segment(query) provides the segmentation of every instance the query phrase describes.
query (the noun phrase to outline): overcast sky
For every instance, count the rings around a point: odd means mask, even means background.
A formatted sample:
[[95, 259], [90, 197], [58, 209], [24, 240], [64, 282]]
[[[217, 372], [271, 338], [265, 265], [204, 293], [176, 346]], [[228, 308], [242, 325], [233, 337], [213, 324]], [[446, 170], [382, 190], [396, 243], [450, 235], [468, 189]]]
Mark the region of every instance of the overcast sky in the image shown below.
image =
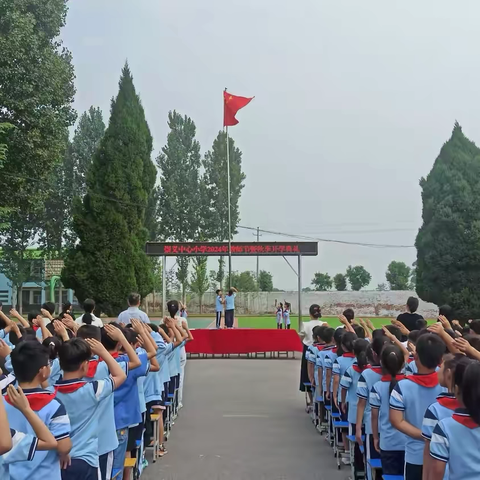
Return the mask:
[[[478, 0], [434, 0], [391, 2], [380, 0], [303, 0], [299, 2], [275, 0], [72, 0], [63, 39], [72, 53], [77, 79], [76, 109], [81, 113], [92, 105], [101, 107], [108, 122], [110, 100], [116, 93], [121, 68], [127, 58], [154, 138], [155, 157], [167, 139], [167, 111], [175, 109], [194, 118], [203, 152], [208, 149], [222, 125], [222, 91], [226, 86], [231, 93], [257, 98], [238, 115], [240, 124], [230, 130], [243, 154], [243, 167], [247, 177], [240, 205], [241, 225], [324, 238], [383, 244], [413, 245], [421, 219], [420, 177], [427, 175], [444, 141], [448, 140], [456, 118], [468, 137], [480, 141], [480, 118], [478, 114], [480, 67], [476, 66], [480, 40]], [[372, 273], [371, 289], [385, 280], [384, 273], [391, 259], [412, 263], [417, 255], [414, 248], [382, 249], [319, 243], [319, 256], [305, 259], [303, 284], [308, 286], [315, 270], [334, 274], [345, 271], [348, 265], [363, 265]], [[285, 289], [296, 288], [297, 278], [281, 257], [261, 260], [261, 268], [273, 272], [275, 286]], [[234, 269], [255, 269], [256, 259], [234, 259]], [[242, 230], [235, 240], [252, 240], [252, 232]], [[282, 237], [264, 235], [261, 240], [282, 240]]]

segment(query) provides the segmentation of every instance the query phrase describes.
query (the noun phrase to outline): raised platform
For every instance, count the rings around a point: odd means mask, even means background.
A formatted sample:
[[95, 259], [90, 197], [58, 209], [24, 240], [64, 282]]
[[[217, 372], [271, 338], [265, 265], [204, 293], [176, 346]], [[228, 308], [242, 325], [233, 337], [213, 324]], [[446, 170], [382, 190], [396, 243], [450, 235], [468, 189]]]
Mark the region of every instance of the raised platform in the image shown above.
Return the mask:
[[278, 352], [302, 352], [303, 348], [298, 333], [294, 330], [258, 329], [197, 329], [192, 332], [194, 336], [194, 341], [187, 344], [186, 349], [187, 353], [192, 354], [202, 354], [206, 355], [225, 354], [244, 354]]

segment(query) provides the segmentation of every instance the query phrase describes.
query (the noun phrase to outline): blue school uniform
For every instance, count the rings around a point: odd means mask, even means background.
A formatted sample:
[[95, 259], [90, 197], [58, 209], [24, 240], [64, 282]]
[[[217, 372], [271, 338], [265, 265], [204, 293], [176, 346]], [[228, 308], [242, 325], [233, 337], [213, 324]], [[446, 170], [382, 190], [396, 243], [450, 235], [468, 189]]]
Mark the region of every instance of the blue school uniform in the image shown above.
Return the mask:
[[62, 374], [62, 372], [58, 358], [52, 360], [51, 359], [49, 363], [50, 367], [50, 376], [48, 380], [49, 387], [53, 387], [60, 378]]
[[362, 422], [365, 426], [365, 432], [368, 436], [372, 434], [371, 413], [371, 407], [369, 399], [373, 385], [379, 381], [382, 376], [381, 367], [377, 366], [372, 366], [372, 367], [363, 371], [358, 381], [356, 393], [357, 397], [366, 400], [366, 403]]
[[10, 432], [12, 440], [12, 448], [6, 453], [0, 456], [0, 479], [4, 480], [8, 480], [11, 478], [9, 472], [9, 466], [21, 462], [28, 462], [33, 460], [36, 450], [38, 442], [38, 439], [32, 435], [26, 434], [10, 429]]
[[106, 378], [96, 381], [86, 382], [81, 379], [59, 380], [56, 385], [58, 398], [64, 404], [70, 419], [71, 425], [71, 431], [72, 449], [69, 456], [73, 459], [82, 460], [87, 463], [92, 467], [98, 468], [99, 464], [98, 437], [98, 432], [100, 417], [98, 408], [101, 402], [104, 401], [113, 394], [114, 388], [114, 383], [111, 377], [107, 376]]
[[136, 352], [141, 362], [142, 366], [141, 368], [147, 368], [147, 372], [145, 376], [141, 376], [137, 379], [137, 383], [139, 399], [140, 413], [142, 414], [146, 412], [146, 401], [145, 396], [144, 385], [146, 377], [149, 373], [150, 369], [150, 363], [148, 359], [148, 355], [145, 349], [141, 348], [137, 348]]
[[10, 373], [6, 375], [4, 374], [0, 375], [0, 389], [1, 395], [5, 395], [7, 393], [7, 389], [10, 384], [16, 385], [16, 377], [11, 373]]
[[[334, 376], [340, 376], [339, 381], [345, 373], [348, 368], [353, 364], [355, 360], [355, 356], [352, 354], [344, 354], [344, 355], [337, 357], [333, 363], [332, 370], [332, 381]], [[337, 399], [340, 404], [341, 401], [341, 389], [339, 386], [337, 395]], [[332, 392], [333, 390], [333, 382], [332, 384]]]
[[291, 324], [290, 319], [290, 313], [289, 309], [285, 309], [283, 312], [283, 316], [284, 322], [285, 325], [289, 325]]
[[225, 302], [226, 310], [234, 310], [235, 308], [235, 301], [236, 293], [231, 294], [233, 295], [226, 295], [225, 298]]
[[411, 375], [417, 373], [418, 373], [418, 368], [415, 360], [413, 360], [405, 365], [405, 375]]
[[404, 451], [407, 438], [408, 437], [393, 427], [389, 419], [390, 409], [390, 394], [389, 390], [390, 386], [390, 380], [386, 381], [380, 380], [373, 385], [369, 398], [369, 403], [372, 409], [379, 409], [378, 426], [380, 437], [380, 449], [384, 451]]
[[452, 417], [445, 418], [439, 421], [433, 432], [430, 445], [430, 455], [434, 458], [443, 462], [447, 463], [446, 470], [448, 473], [450, 480], [478, 480], [480, 475], [479, 471], [480, 459], [480, 426], [476, 424], [465, 409], [457, 409]]
[[[391, 394], [390, 401], [390, 408], [404, 412], [404, 416], [405, 420], [416, 428], [421, 429], [425, 412], [429, 406], [435, 401], [438, 395], [445, 390], [438, 383], [438, 376], [436, 385], [432, 386], [423, 386], [415, 382], [422, 381], [422, 377], [427, 377], [427, 375], [414, 374], [406, 379], [400, 381], [395, 387]], [[406, 463], [414, 465], [422, 465], [423, 461], [424, 441], [412, 438], [408, 438], [405, 450], [405, 459]], [[413, 377], [415, 381], [411, 381]]]
[[[156, 372], [149, 372], [145, 379], [144, 387], [145, 395], [145, 399], [146, 403], [155, 402], [160, 402], [162, 397], [163, 385], [161, 378], [161, 374], [160, 370]], [[151, 332], [152, 337], [155, 342], [157, 347], [156, 358], [158, 363], [161, 369], [162, 363], [162, 355], [165, 348], [166, 344], [160, 334], [156, 332]]]
[[217, 294], [216, 301], [216, 312], [221, 312], [223, 311], [223, 307], [222, 296], [218, 295]]
[[332, 357], [336, 358], [336, 353], [334, 353], [335, 345], [330, 345], [325, 347], [318, 353], [317, 357], [316, 366], [322, 369], [322, 388], [324, 393], [326, 390], [326, 376], [327, 366], [328, 364], [331, 370], [333, 365], [333, 360], [329, 359]]
[[278, 325], [282, 323], [283, 313], [283, 312], [281, 308], [278, 308], [276, 312], [276, 320]]
[[425, 413], [421, 429], [423, 438], [427, 440], [431, 440], [434, 429], [440, 420], [450, 417], [453, 415], [456, 409], [461, 408], [453, 393], [446, 392], [441, 394], [437, 397], [437, 401], [428, 407]]
[[[24, 389], [24, 393], [29, 401], [32, 408], [48, 428], [57, 441], [70, 437], [70, 421], [64, 405], [50, 392], [37, 387], [33, 389]], [[10, 478], [14, 480], [24, 480], [32, 478], [39, 478], [51, 480], [61, 480], [61, 474], [58, 454], [56, 450], [38, 451], [32, 461], [12, 464], [9, 468], [10, 472]], [[15, 430], [34, 436], [35, 434], [32, 427], [22, 413], [13, 406], [6, 402], [5, 406], [9, 421], [10, 427]]]
[[[118, 447], [118, 441], [116, 431], [114, 411], [114, 395], [109, 396], [98, 404], [97, 410], [98, 440], [98, 455], [101, 456], [113, 451]], [[89, 362], [92, 367], [89, 372], [92, 376], [84, 378], [85, 381], [98, 381], [109, 377], [110, 373], [108, 366], [104, 361], [99, 361], [96, 357]], [[128, 362], [119, 362], [119, 364], [123, 371], [128, 375]]]
[[347, 390], [346, 401], [348, 404], [348, 422], [352, 424], [356, 424], [357, 406], [358, 402], [358, 398], [356, 394], [357, 383], [361, 375], [356, 360], [351, 366], [347, 368], [340, 381], [340, 385], [341, 389]]

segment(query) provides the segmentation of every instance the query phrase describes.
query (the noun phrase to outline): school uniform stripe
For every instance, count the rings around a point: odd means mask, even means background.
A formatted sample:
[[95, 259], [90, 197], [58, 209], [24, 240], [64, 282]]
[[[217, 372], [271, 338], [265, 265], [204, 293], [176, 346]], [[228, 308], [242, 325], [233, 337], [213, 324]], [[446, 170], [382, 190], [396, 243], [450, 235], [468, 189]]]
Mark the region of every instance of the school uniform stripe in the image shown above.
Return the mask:
[[37, 451], [38, 442], [38, 438], [34, 437], [32, 441], [28, 455], [28, 461], [32, 461], [35, 455], [36, 449]]
[[59, 404], [58, 408], [52, 416], [51, 418], [54, 419], [57, 417], [59, 417], [67, 415], [67, 413], [64, 405], [57, 399], [55, 399], [58, 403]]
[[433, 453], [431, 450], [430, 452], [430, 456], [435, 459], [443, 462], [448, 463], [448, 461], [449, 459], [442, 456], [436, 453]]

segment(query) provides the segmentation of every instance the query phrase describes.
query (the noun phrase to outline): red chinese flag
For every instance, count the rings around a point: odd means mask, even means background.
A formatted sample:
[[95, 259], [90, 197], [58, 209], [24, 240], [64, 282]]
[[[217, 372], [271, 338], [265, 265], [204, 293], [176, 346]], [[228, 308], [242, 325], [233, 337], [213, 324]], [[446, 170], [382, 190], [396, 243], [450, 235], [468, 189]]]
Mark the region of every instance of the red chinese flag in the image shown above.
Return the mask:
[[232, 95], [225, 91], [224, 92], [224, 126], [233, 126], [239, 123], [235, 116], [238, 111], [242, 108], [246, 106], [253, 98], [249, 98]]

